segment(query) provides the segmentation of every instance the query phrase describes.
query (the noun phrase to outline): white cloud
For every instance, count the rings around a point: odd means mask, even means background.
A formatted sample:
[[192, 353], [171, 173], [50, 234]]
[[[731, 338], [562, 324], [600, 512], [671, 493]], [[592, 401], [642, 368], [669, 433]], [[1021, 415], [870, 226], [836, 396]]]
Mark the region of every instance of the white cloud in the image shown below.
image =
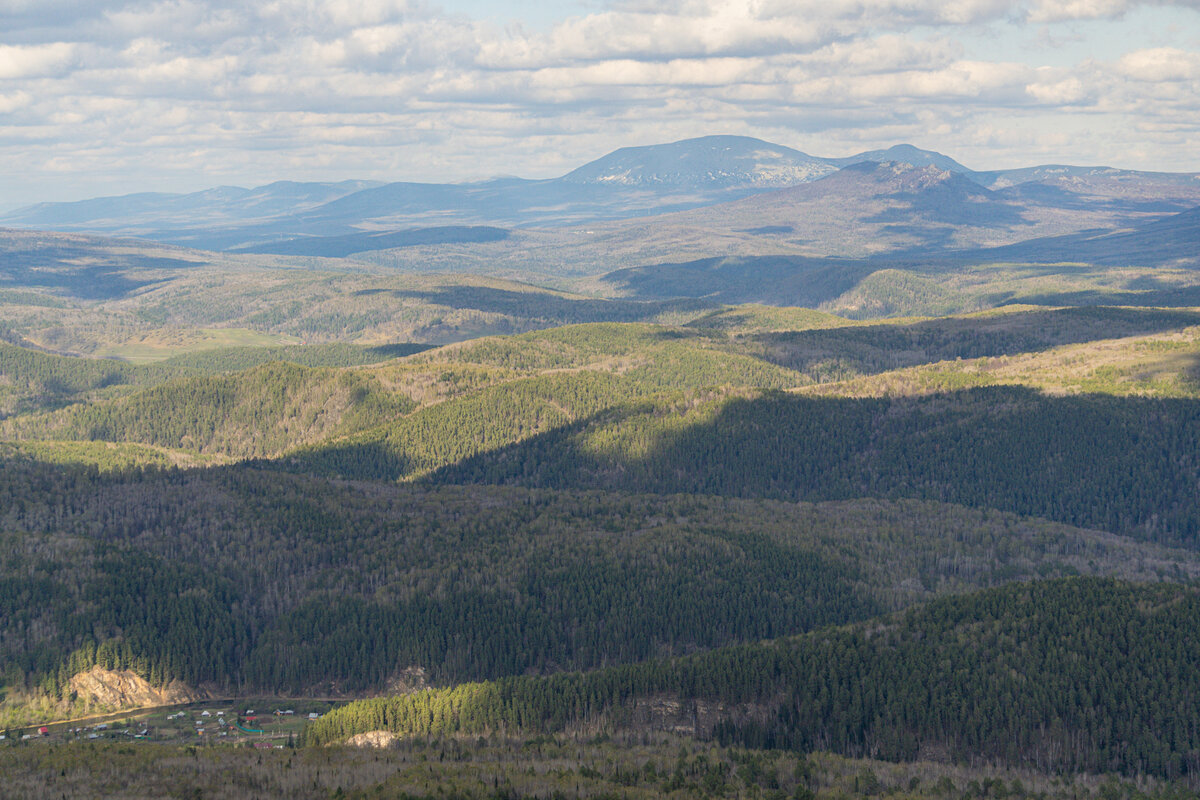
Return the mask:
[[30, 104], [31, 100], [30, 96], [27, 92], [19, 91], [6, 94], [0, 94], [0, 114], [9, 114]]
[[1128, 0], [1039, 0], [1033, 4], [1028, 13], [1028, 19], [1033, 22], [1054, 22], [1068, 20], [1083, 20], [1108, 18], [1120, 16], [1128, 10], [1131, 4]]
[[1123, 55], [1118, 62], [1118, 69], [1124, 75], [1135, 80], [1147, 82], [1170, 82], [1200, 79], [1200, 52], [1187, 52], [1176, 48], [1164, 47], [1136, 51]]
[[1053, 106], [1074, 105], [1081, 104], [1089, 100], [1089, 92], [1079, 77], [1071, 76], [1060, 80], [1040, 81], [1029, 84], [1026, 88], [1027, 92], [1041, 103]]
[[31, 46], [10, 46], [0, 45], [0, 79], [23, 78], [50, 74], [63, 70], [71, 61], [77, 48], [73, 45], [64, 41], [52, 44]]
[[[1155, 10], [1179, 21], [1175, 29], [1123, 42], [1124, 50], [1049, 66], [1038, 62], [1037, 35], [1085, 40], [1093, 26], [1116, 26], [1143, 5], [1130, 0], [874, 0], [687, 0], [613, 3], [533, 32], [440, 12], [436, 5], [402, 0], [275, 0], [253, 5], [224, 0], [141, 0], [102, 2], [0, 0], [0, 171], [35, 186], [37, 164], [76, 165], [81, 177], [125, 175], [127, 190], [145, 188], [138, 181], [168, 180], [150, 167], [242, 184], [291, 177], [452, 180], [502, 172], [544, 177], [618, 146], [720, 132], [758, 135], [820, 154], [839, 154], [906, 141], [981, 154], [988, 145], [1017, 147], [1031, 159], [1059, 151], [1067, 140], [1093, 149], [1089, 162], [1171, 150], [1176, 162], [1196, 161], [1200, 17], [1178, 4]], [[990, 56], [963, 42], [997, 39]]]

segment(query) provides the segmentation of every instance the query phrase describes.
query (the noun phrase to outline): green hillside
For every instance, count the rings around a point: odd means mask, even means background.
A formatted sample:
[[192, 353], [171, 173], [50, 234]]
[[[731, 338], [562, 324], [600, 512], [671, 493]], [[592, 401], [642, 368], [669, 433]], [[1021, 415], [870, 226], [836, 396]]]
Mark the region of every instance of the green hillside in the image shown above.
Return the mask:
[[160, 366], [211, 372], [230, 372], [247, 369], [276, 361], [288, 362], [308, 367], [345, 367], [372, 364], [413, 354], [428, 349], [427, 345], [402, 343], [390, 345], [368, 346], [334, 343], [322, 345], [299, 345], [276, 347], [230, 347], [199, 350], [165, 359]]
[[[176, 680], [220, 694], [374, 695], [400, 683], [435, 686], [437, 726], [418, 734], [523, 735], [665, 725], [741, 747], [824, 749], [855, 757], [989, 759], [1039, 771], [1117, 771], [1189, 779], [1187, 731], [1154, 752], [1143, 738], [1121, 753], [1110, 746], [1126, 709], [1080, 722], [1078, 708], [1058, 705], [1061, 685], [1026, 708], [1012, 701], [1019, 688], [1040, 685], [1040, 673], [992, 693], [998, 641], [1038, 669], [1075, 672], [1022, 650], [1026, 630], [1041, 631], [1041, 602], [1173, 608], [1158, 592], [1187, 591], [1089, 583], [1032, 584], [1046, 588], [960, 601], [984, 621], [944, 623], [941, 617], [880, 618], [956, 593], [1074, 575], [1184, 584], [1200, 577], [1200, 383], [1200, 313], [1193, 309], [1015, 307], [954, 317], [855, 322], [807, 309], [655, 306], [625, 301], [631, 321], [599, 321], [489, 336], [432, 348], [343, 342], [193, 351], [146, 366], [55, 356], [15, 347], [8, 385], [25, 403], [0, 424], [0, 721], [5, 725], [72, 716], [93, 704], [70, 689], [71, 677], [94, 665], [131, 670], [160, 686]], [[431, 281], [419, 303], [508, 304], [508, 314], [530, 314], [537, 298], [484, 282], [464, 287]], [[605, 318], [609, 302], [549, 293], [558, 317]], [[1109, 636], [1108, 619], [1063, 615], [1062, 642]], [[823, 706], [796, 702], [797, 677], [820, 661], [797, 642], [812, 642], [829, 668], [809, 681]], [[882, 673], [889, 658], [902, 658], [915, 682], [909, 698]], [[933, 721], [916, 713], [918, 695], [952, 709]], [[1069, 742], [1040, 714], [1094, 738]], [[939, 670], [948, 664], [979, 675], [975, 685]], [[855, 695], [859, 674], [881, 688], [869, 697]], [[391, 314], [399, 295], [366, 294]], [[974, 711], [972, 691], [994, 705]], [[1189, 701], [1173, 687], [1163, 702]], [[1095, 673], [1098, 656], [1079, 656]]]
[[410, 666], [438, 683], [613, 664], [795, 633], [895, 609], [952, 591], [1048, 575], [1105, 574], [1140, 580], [1186, 580], [1200, 575], [1200, 557], [1042, 521], [933, 503], [865, 500], [813, 505], [705, 497], [533, 491], [516, 488], [340, 484], [238, 467], [101, 475], [91, 470], [10, 460], [0, 485], [0, 578], [5, 586], [0, 662], [11, 695], [2, 709], [9, 719], [22, 719], [28, 708], [70, 702], [62, 690], [70, 676], [94, 663], [133, 669], [158, 682], [178, 679], [234, 691], [379, 691]]
[[1197, 378], [1200, 354], [1194, 310], [1110, 309], [1013, 310], [965, 317], [789, 332], [730, 333], [645, 325], [588, 325], [464, 343], [413, 356], [401, 365], [371, 369], [382, 383], [424, 405], [412, 414], [348, 438], [321, 441], [289, 453], [276, 467], [358, 479], [426, 479], [439, 483], [498, 483], [538, 487], [698, 493], [800, 500], [846, 499], [868, 496], [922, 498], [1011, 511], [1166, 542], [1194, 545], [1200, 524], [1194, 486], [1198, 478]]
[[168, 370], [137, 367], [115, 360], [69, 358], [50, 354], [0, 341], [0, 417], [57, 407], [99, 396], [112, 389], [145, 385], [165, 379], [174, 373]]
[[1193, 587], [1129, 585], [1109, 580], [1075, 579], [1019, 585], [938, 600], [893, 618], [766, 643], [723, 649], [690, 657], [542, 678], [521, 677], [350, 704], [327, 715], [308, 729], [310, 743], [336, 741], [358, 732], [380, 729], [420, 736], [555, 732], [582, 721], [603, 719], [606, 726], [670, 724], [655, 702], [664, 697], [686, 706], [710, 708], [711, 725], [696, 721], [699, 734], [752, 746], [830, 750], [906, 761], [938, 750], [959, 761], [983, 759], [1053, 770], [1108, 771], [1176, 778], [1195, 775], [1200, 734], [1178, 710], [1195, 706], [1200, 667], [1194, 656], [1200, 646], [1200, 594]]
[[[781, 393], [652, 400], [620, 406], [517, 443], [446, 465], [430, 477], [438, 483], [471, 482], [768, 497], [798, 501], [869, 496], [924, 498], [1010, 511], [1167, 542], [1196, 546], [1200, 532], [1200, 512], [1195, 487], [1200, 479], [1200, 405], [1195, 400], [1089, 395], [1056, 397], [1019, 387], [989, 387], [911, 397], [854, 398], [818, 397]], [[323, 452], [319, 465], [336, 464], [339, 457], [364, 465], [367, 460], [348, 448]]]
[[935, 362], [1019, 355], [1072, 344], [1082, 345], [1076, 352], [1081, 361], [1095, 361], [1098, 354], [1087, 349], [1088, 344], [1170, 334], [1195, 340], [1200, 313], [1192, 309], [1146, 309], [1117, 307], [1044, 309], [1016, 307], [1008, 309], [935, 319], [897, 320], [882, 324], [847, 325], [826, 329], [755, 333], [735, 338], [744, 351], [779, 365], [814, 376], [837, 374], [849, 378]]
[[411, 401], [384, 391], [369, 377], [352, 372], [315, 369], [277, 362], [228, 375], [202, 376], [177, 379], [110, 402], [79, 405], [39, 417], [15, 419], [9, 423], [8, 433], [19, 437], [136, 443], [231, 456], [259, 456], [277, 453], [301, 443], [376, 425], [411, 409]]

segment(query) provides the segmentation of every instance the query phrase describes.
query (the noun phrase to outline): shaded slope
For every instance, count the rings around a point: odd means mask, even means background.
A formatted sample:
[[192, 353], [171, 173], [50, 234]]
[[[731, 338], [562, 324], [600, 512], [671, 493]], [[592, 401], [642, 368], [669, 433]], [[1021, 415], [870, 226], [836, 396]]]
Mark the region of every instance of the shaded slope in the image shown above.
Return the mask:
[[[1108, 342], [1110, 346], [1121, 346], [1111, 340], [1132, 339], [1123, 347], [1154, 349], [1166, 346], [1165, 342], [1131, 340], [1135, 338], [1174, 332], [1174, 336], [1190, 342], [1195, 336], [1187, 330], [1200, 324], [1200, 311], [1189, 309], [1161, 309], [1085, 307], [1053, 309], [1007, 309], [960, 316], [879, 324], [846, 325], [821, 329], [756, 333], [740, 337], [741, 346], [765, 360], [810, 375], [817, 367], [827, 374], [837, 369], [844, 377], [875, 374], [914, 365], [963, 359], [980, 359], [1038, 352], [1063, 345]], [[1087, 363], [1088, 350], [1082, 349], [1075, 354], [1082, 363]]]
[[960, 257], [980, 260], [1011, 261], [1041, 263], [1076, 262], [1115, 266], [1138, 265], [1200, 266], [1200, 207], [1194, 209], [1140, 224], [1130, 229], [1094, 231], [1066, 236], [1034, 239], [1002, 247], [963, 252]]
[[81, 235], [0, 230], [0, 282], [15, 287], [44, 289], [90, 301], [119, 299], [163, 282], [172, 274], [182, 270], [191, 270], [207, 264], [204, 255], [174, 247], [155, 245], [140, 242]]
[[[1051, 397], [1017, 387], [992, 387], [907, 398], [821, 398], [772, 393], [759, 396], [659, 400], [621, 406], [520, 442], [447, 464], [431, 476], [440, 483], [482, 482], [554, 487], [572, 486], [815, 500], [866, 496], [919, 497], [1001, 509], [1191, 546], [1200, 544], [1200, 508], [1194, 490], [1200, 475], [1200, 401], [1099, 396]], [[364, 455], [344, 446], [322, 453], [314, 465], [368, 465]]]
[[358, 252], [427, 245], [472, 243], [502, 241], [510, 234], [507, 230], [485, 226], [445, 226], [386, 232], [350, 234], [338, 236], [313, 236], [290, 238], [279, 241], [232, 248], [235, 252], [256, 253], [269, 253], [287, 255], [304, 255], [320, 257], [345, 257]]
[[760, 303], [773, 305], [814, 307], [845, 294], [880, 267], [868, 262], [810, 258], [799, 256], [762, 256], [758, 257], [718, 257], [677, 264], [660, 264], [622, 269], [605, 275], [599, 280], [620, 294], [637, 298], [659, 298], [682, 297], [702, 298], [727, 304]]

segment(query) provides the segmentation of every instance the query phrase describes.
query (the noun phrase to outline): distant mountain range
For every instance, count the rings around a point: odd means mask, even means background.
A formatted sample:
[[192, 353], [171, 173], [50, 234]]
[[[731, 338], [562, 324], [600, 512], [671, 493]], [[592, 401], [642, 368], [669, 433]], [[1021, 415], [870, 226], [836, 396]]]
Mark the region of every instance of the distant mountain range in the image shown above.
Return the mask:
[[[683, 241], [701, 234], [727, 247], [732, 240], [748, 242], [730, 251], [741, 255], [756, 252], [788, 253], [810, 257], [897, 258], [924, 257], [1011, 246], [1031, 240], [1039, 241], [1019, 253], [1024, 259], [1052, 245], [1055, 260], [1087, 260], [1082, 251], [1076, 256], [1072, 250], [1083, 240], [1049, 238], [1086, 236], [1092, 243], [1086, 254], [1100, 256], [1098, 235], [1111, 236], [1200, 206], [1200, 180], [1173, 182], [1152, 176], [1119, 180], [1099, 175], [1076, 176], [1077, 191], [1058, 183], [1023, 184], [991, 189], [963, 173], [905, 163], [863, 161], [848, 166], [818, 180], [714, 206], [658, 216], [652, 221], [610, 223], [602, 229], [612, 250], [645, 241], [645, 264], [669, 241]], [[1169, 241], [1151, 234], [1104, 240], [1122, 243], [1122, 251], [1104, 251], [1111, 258], [1130, 257], [1152, 245], [1159, 251], [1154, 262], [1195, 255], [1197, 250], [1170, 253]], [[1173, 242], [1200, 242], [1193, 225], [1175, 224]]]
[[[432, 244], [475, 244], [504, 241], [509, 229], [601, 228], [620, 239], [622, 229], [645, 240], [648, 263], [667, 257], [651, 251], [685, 229], [694, 241], [698, 231], [719, 232], [730, 242], [756, 237], [758, 251], [772, 242], [781, 252], [807, 256], [917, 256], [1016, 245], [1027, 240], [1088, 234], [1094, 248], [1103, 236], [1200, 206], [1200, 174], [1141, 172], [1098, 167], [1048, 165], [1000, 171], [973, 171], [947, 156], [905, 144], [843, 158], [822, 158], [750, 137], [710, 136], [667, 144], [622, 148], [553, 180], [504, 178], [468, 184], [378, 183], [360, 180], [337, 183], [275, 183], [252, 189], [225, 187], [189, 194], [145, 194], [29, 206], [0, 216], [0, 226], [129, 236], [212, 250], [334, 257]], [[1036, 246], [1070, 250], [1080, 242], [1060, 240]], [[632, 219], [656, 216], [651, 238], [644, 224]], [[1143, 239], [1120, 239], [1124, 251]]]

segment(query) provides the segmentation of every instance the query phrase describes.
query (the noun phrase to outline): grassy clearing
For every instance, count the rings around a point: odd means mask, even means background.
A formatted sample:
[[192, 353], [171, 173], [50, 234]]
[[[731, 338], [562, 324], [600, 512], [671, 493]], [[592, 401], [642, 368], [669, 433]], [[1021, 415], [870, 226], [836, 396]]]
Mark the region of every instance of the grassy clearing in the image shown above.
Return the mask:
[[117, 358], [134, 363], [152, 363], [195, 352], [232, 347], [275, 347], [300, 344], [302, 340], [293, 335], [265, 333], [244, 328], [211, 328], [189, 331], [185, 330], [175, 331], [166, 330], [149, 333], [121, 343], [116, 343], [99, 348], [94, 355], [103, 358]]

